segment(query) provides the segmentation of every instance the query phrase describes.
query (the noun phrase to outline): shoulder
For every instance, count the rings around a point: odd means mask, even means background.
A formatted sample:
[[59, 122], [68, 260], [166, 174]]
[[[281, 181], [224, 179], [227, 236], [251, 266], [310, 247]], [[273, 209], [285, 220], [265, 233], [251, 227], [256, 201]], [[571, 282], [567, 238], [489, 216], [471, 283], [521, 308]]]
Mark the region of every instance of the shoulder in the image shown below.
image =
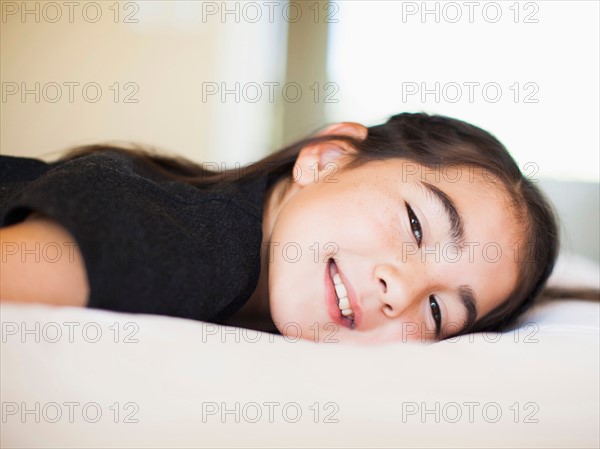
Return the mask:
[[2, 183], [20, 181], [27, 181], [35, 179], [40, 176], [48, 170], [49, 164], [39, 159], [28, 157], [0, 155], [0, 179]]

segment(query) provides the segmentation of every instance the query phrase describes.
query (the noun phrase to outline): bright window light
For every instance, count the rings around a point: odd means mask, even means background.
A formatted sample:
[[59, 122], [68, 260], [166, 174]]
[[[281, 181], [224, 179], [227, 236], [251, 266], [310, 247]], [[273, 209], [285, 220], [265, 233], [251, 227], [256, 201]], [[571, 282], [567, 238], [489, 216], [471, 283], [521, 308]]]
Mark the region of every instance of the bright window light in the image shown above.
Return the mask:
[[330, 80], [337, 84], [336, 102], [325, 103], [328, 121], [355, 120], [369, 125], [378, 123], [390, 115], [404, 111], [438, 113], [466, 120], [491, 132], [505, 144], [521, 168], [532, 163], [538, 168], [534, 177], [590, 181], [599, 180], [599, 6], [598, 2], [539, 1], [535, 2], [421, 2], [353, 1], [337, 2], [336, 23], [330, 23], [328, 70]]

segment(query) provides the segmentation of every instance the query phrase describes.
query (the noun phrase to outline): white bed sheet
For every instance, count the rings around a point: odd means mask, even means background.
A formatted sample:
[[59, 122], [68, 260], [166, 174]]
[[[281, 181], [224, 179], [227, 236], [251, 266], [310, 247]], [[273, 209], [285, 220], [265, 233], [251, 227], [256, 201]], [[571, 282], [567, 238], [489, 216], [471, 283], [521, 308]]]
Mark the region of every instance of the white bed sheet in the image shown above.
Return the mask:
[[[598, 447], [600, 443], [600, 307], [598, 302], [563, 300], [534, 307], [522, 320], [519, 328], [505, 333], [474, 334], [438, 344], [400, 343], [372, 347], [295, 341], [278, 336], [188, 320], [148, 315], [123, 314], [97, 310], [3, 304], [0, 309], [2, 323], [1, 372], [2, 420], [1, 447], [479, 447]], [[600, 268], [586, 259], [562, 257], [552, 282], [559, 285], [596, 285]], [[72, 339], [66, 332], [73, 328]]]

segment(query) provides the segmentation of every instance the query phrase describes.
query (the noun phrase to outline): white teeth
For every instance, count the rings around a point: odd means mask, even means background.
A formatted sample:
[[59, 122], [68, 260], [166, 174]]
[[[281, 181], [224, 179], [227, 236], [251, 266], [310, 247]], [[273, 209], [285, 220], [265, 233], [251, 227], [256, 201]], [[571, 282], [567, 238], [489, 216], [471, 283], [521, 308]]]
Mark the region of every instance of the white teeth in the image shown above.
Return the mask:
[[347, 297], [343, 297], [339, 299], [339, 306], [340, 310], [349, 309], [351, 309], [350, 304], [350, 303]]
[[335, 288], [338, 298], [348, 297], [347, 296], [347, 292], [345, 287], [342, 282], [338, 284], [335, 284]]
[[338, 299], [338, 306], [340, 310], [342, 315], [347, 317], [352, 318], [354, 313], [350, 305], [349, 300], [347, 296], [347, 291], [343, 283], [339, 274], [335, 273], [333, 277], [334, 284], [336, 292]]

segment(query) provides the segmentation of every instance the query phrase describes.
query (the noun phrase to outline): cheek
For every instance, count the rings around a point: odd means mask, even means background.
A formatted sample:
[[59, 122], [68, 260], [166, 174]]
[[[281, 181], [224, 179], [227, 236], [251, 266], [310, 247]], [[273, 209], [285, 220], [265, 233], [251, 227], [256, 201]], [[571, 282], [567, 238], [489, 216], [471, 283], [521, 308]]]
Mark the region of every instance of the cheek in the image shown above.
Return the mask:
[[[292, 293], [298, 294], [297, 290], [293, 289], [287, 288], [285, 282], [279, 282], [281, 279], [281, 274], [273, 273], [273, 276], [270, 275], [269, 284], [269, 307], [272, 320], [277, 324], [279, 329], [285, 324], [298, 319], [297, 313], [297, 309], [294, 305], [297, 300]], [[281, 273], [285, 276], [285, 272]], [[278, 268], [274, 266], [273, 268]]]
[[[319, 254], [323, 256], [334, 251], [356, 253], [366, 255], [372, 254], [375, 248], [401, 248], [402, 243], [413, 242], [408, 226], [401, 201], [388, 195], [376, 194], [376, 192], [366, 192], [362, 189], [350, 190], [342, 189], [338, 192], [333, 189], [322, 195], [317, 191], [310, 195], [294, 198], [280, 211], [271, 236], [272, 241], [284, 245], [288, 242], [295, 242], [305, 250], [309, 248], [318, 248]], [[316, 250], [311, 249], [310, 254], [314, 256]]]

